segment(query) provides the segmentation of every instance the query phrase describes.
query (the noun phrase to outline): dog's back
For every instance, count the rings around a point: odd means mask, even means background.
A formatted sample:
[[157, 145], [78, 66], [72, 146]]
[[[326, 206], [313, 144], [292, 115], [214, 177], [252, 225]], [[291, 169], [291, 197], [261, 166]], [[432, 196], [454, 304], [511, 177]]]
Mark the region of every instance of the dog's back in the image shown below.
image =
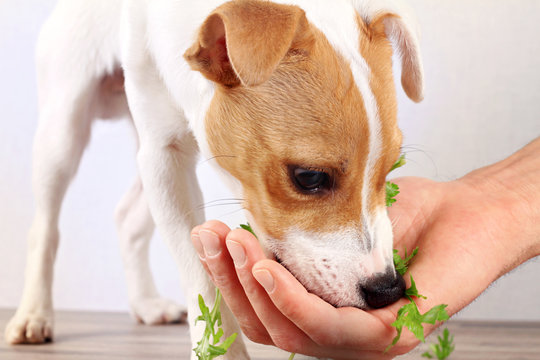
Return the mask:
[[[40, 106], [47, 102], [46, 95], [52, 93], [51, 85], [56, 91], [64, 85], [73, 90], [74, 85], [80, 88], [87, 79], [104, 74], [112, 74], [119, 61], [120, 51], [120, 20], [123, 0], [95, 0], [91, 2], [80, 0], [60, 0], [54, 11], [43, 27], [39, 38], [36, 52], [37, 56], [38, 89], [40, 97]], [[69, 84], [58, 83], [58, 80]]]

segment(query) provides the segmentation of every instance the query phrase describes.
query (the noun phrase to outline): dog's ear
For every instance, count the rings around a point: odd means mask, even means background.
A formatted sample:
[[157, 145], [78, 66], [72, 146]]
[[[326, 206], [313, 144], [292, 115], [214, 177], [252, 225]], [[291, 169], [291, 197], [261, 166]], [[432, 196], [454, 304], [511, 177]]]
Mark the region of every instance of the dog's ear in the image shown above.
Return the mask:
[[274, 70], [287, 53], [300, 32], [307, 26], [307, 20], [303, 11], [299, 7], [272, 3], [267, 1], [245, 0], [239, 0], [226, 3], [215, 10], [204, 22], [199, 32], [198, 38], [193, 46], [186, 51], [184, 57], [193, 69], [201, 72], [206, 78], [226, 86], [235, 86], [241, 84], [248, 86], [254, 86], [262, 83], [269, 79]]
[[402, 2], [382, 1], [365, 2], [359, 11], [362, 18], [372, 32], [379, 33], [383, 32], [386, 37], [392, 44], [395, 50], [401, 59], [401, 81], [404, 91], [410, 99], [416, 102], [422, 101], [424, 96], [424, 81], [422, 59], [421, 60], [419, 41], [419, 30], [416, 21], [411, 12]]

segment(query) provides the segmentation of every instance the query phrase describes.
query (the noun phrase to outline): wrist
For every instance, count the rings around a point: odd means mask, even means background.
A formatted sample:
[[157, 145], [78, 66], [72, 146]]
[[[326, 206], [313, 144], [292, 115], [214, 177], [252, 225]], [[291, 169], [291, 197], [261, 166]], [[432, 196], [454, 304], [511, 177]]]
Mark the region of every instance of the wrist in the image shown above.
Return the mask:
[[482, 204], [481, 209], [490, 219], [489, 223], [493, 230], [491, 235], [501, 246], [506, 254], [510, 253], [514, 254], [513, 262], [508, 270], [540, 254], [540, 203], [540, 166], [538, 153], [540, 141], [537, 141], [536, 149], [525, 148], [508, 158], [498, 163], [472, 172], [457, 181], [467, 189], [475, 202]]

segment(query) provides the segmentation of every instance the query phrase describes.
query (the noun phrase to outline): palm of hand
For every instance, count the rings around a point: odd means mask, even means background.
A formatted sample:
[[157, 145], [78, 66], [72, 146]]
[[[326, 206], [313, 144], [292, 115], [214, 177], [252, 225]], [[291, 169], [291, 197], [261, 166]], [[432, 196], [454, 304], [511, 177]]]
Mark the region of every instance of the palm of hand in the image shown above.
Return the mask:
[[496, 240], [502, 233], [501, 224], [497, 224], [492, 209], [497, 208], [488, 206], [478, 199], [478, 193], [466, 182], [458, 180], [446, 183], [438, 183], [426, 179], [409, 177], [396, 180], [401, 190], [396, 203], [388, 212], [394, 224], [395, 248], [399, 250], [406, 249], [411, 250], [418, 246], [420, 250], [409, 270], [414, 276], [418, 289], [429, 299], [417, 301], [421, 310], [442, 303], [449, 304], [448, 310], [449, 314], [454, 314], [478, 296], [499, 275], [502, 252], [497, 249]]

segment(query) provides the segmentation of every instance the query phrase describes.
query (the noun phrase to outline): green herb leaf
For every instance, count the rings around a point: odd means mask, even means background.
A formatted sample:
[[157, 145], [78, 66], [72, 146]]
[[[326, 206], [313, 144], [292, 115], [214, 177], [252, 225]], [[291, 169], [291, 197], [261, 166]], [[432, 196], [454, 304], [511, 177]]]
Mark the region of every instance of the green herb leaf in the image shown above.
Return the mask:
[[213, 345], [217, 344], [221, 338], [223, 336], [224, 332], [222, 328], [219, 328], [213, 337]]
[[390, 172], [391, 172], [396, 169], [400, 167], [401, 167], [406, 164], [405, 154], [402, 154], [398, 159], [393, 165], [390, 170]]
[[423, 323], [435, 324], [436, 321], [444, 321], [448, 320], [449, 316], [445, 309], [448, 305], [440, 305], [436, 306], [424, 314], [420, 313], [415, 302], [411, 300], [411, 302], [403, 306], [398, 312], [396, 320], [390, 325], [396, 328], [398, 334], [393, 340], [391, 344], [385, 351], [387, 351], [399, 341], [403, 327], [405, 327], [414, 334], [416, 338], [425, 343]]
[[442, 304], [434, 307], [427, 312], [423, 315], [422, 316], [422, 322], [425, 323], [434, 324], [438, 321], [445, 321], [449, 319], [449, 316], [446, 310], [446, 309], [448, 305], [444, 304]]
[[226, 350], [218, 346], [217, 346], [210, 344], [208, 347], [208, 353], [212, 356], [218, 356], [226, 354]]
[[237, 333], [234, 333], [228, 337], [220, 346], [226, 350], [233, 344], [237, 336]]
[[389, 181], [386, 181], [386, 206], [388, 207], [392, 206], [392, 204], [396, 202], [395, 196], [399, 194], [400, 193], [398, 185]]
[[411, 274], [410, 276], [411, 286], [407, 289], [406, 290], [405, 294], [412, 302], [412, 297], [427, 299], [428, 298], [420, 294], [419, 293], [417, 289], [416, 284]]
[[236, 333], [233, 334], [220, 344], [218, 344], [225, 331], [221, 328], [222, 324], [220, 308], [221, 296], [219, 289], [216, 289], [216, 294], [213, 308], [210, 310], [204, 301], [203, 297], [199, 294], [198, 299], [201, 315], [196, 318], [195, 324], [199, 321], [203, 321], [206, 323], [203, 338], [197, 343], [197, 347], [193, 349], [196, 355], [199, 360], [211, 360], [218, 356], [224, 355], [235, 340], [237, 335]]
[[[398, 185], [389, 181], [386, 181], [386, 206], [388, 207], [392, 206], [393, 203], [396, 202], [395, 196], [396, 196], [400, 193]], [[405, 155], [403, 153], [393, 165], [390, 170], [390, 172], [406, 164]]]
[[405, 248], [404, 253], [404, 258], [403, 258], [398, 254], [398, 250], [396, 249], [393, 250], [393, 259], [396, 270], [399, 274], [403, 276], [407, 271], [410, 263], [415, 256], [417, 255], [418, 251], [418, 247], [416, 247], [411, 253], [410, 255], [407, 254], [407, 250]]
[[240, 226], [241, 228], [250, 232], [257, 238], [257, 236], [254, 232], [249, 223], [245, 224], [240, 224]]
[[447, 359], [450, 354], [455, 350], [455, 346], [453, 342], [454, 337], [450, 335], [450, 331], [446, 328], [443, 332], [443, 336], [438, 336], [438, 343], [430, 345], [430, 349], [434, 355], [427, 351], [422, 354], [422, 357], [430, 358], [434, 358], [435, 355], [439, 360], [443, 360]]
[[[401, 333], [401, 330], [404, 326], [408, 328], [419, 340], [424, 341], [423, 327], [421, 325], [421, 315], [415, 303], [411, 301], [411, 302], [405, 305], [398, 311], [398, 315], [395, 322], [390, 325], [398, 329], [398, 333]], [[397, 342], [395, 338], [392, 343]]]

